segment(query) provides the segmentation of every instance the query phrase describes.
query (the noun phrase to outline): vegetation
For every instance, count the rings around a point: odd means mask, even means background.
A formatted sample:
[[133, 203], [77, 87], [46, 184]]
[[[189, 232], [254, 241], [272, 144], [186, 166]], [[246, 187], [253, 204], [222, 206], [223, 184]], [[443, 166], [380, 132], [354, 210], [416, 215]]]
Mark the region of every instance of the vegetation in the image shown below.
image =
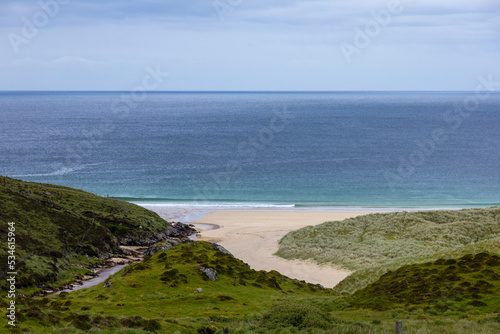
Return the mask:
[[435, 314], [450, 311], [456, 311], [464, 313], [469, 309], [479, 308], [483, 313], [494, 313], [500, 311], [500, 256], [486, 253], [481, 253], [474, 255], [467, 255], [458, 259], [439, 260], [423, 264], [406, 265], [393, 272], [389, 271], [376, 281], [365, 288], [354, 293], [352, 305], [378, 310], [386, 310], [400, 308], [412, 309], [421, 308], [426, 312]]
[[[408, 277], [413, 277], [412, 271], [434, 270], [447, 271], [452, 264], [441, 261], [416, 268], [404, 268], [402, 272], [388, 275], [375, 285], [352, 296], [340, 295], [329, 289], [288, 278], [276, 272], [255, 271], [239, 260], [218, 250], [214, 245], [204, 242], [181, 244], [170, 250], [159, 252], [140, 263], [128, 266], [99, 285], [88, 289], [41, 298], [19, 300], [19, 322], [16, 331], [38, 333], [98, 333], [222, 333], [222, 328], [228, 328], [230, 333], [393, 333], [395, 320], [403, 320], [406, 333], [497, 333], [500, 329], [500, 319], [493, 311], [498, 303], [493, 295], [488, 297], [485, 289], [496, 293], [499, 283], [493, 280], [491, 271], [485, 272], [486, 266], [499, 258], [488, 254], [463, 259], [463, 280], [471, 282], [472, 287], [482, 279], [495, 287], [480, 288], [481, 300], [488, 306], [469, 306], [463, 310], [450, 304], [456, 302], [459, 307], [468, 305], [466, 289], [461, 302], [454, 296], [443, 302], [448, 308], [433, 302], [405, 304], [406, 295], [403, 288], [398, 289], [397, 280], [403, 272]], [[374, 307], [384, 297], [380, 290], [392, 285], [396, 284], [393, 290], [397, 292], [388, 309]], [[213, 282], [200, 268], [211, 268], [217, 270], [217, 279]], [[492, 274], [499, 274], [496, 266]], [[455, 266], [462, 268], [458, 261]]]
[[468, 254], [474, 254], [482, 252], [500, 252], [500, 206], [482, 209], [470, 209], [455, 211], [436, 211], [402, 212], [364, 215], [339, 222], [329, 222], [315, 226], [310, 226], [291, 232], [281, 239], [277, 255], [290, 259], [312, 260], [322, 264], [329, 264], [357, 271], [336, 287], [336, 291], [351, 293], [366, 286], [376, 280], [388, 270], [394, 270], [404, 265], [432, 261], [442, 258], [455, 258]]
[[[15, 222], [15, 238], [18, 275], [17, 285], [26, 295], [40, 291], [39, 287], [46, 285], [56, 287], [64, 285], [75, 280], [75, 276], [82, 276], [88, 271], [88, 267], [98, 263], [103, 256], [117, 251], [119, 244], [128, 240], [150, 238], [165, 230], [170, 225], [154, 213], [136, 205], [110, 198], [104, 198], [79, 190], [58, 186], [25, 182], [0, 176], [0, 240], [7, 240], [7, 223]], [[7, 242], [0, 242], [0, 254], [1, 272], [3, 272], [7, 263]], [[6, 284], [3, 279], [0, 288]]]
[[[334, 290], [285, 277], [277, 272], [256, 271], [213, 244], [204, 242], [176, 243], [159, 243], [150, 249], [147, 258], [141, 262], [127, 266], [104, 282], [91, 288], [39, 298], [26, 298], [39, 290], [40, 284], [59, 286], [86, 272], [88, 266], [96, 263], [108, 253], [117, 251], [119, 244], [145, 239], [151, 241], [171, 226], [153, 213], [134, 205], [68, 188], [30, 183], [0, 177], [0, 223], [6, 227], [9, 222], [16, 222], [16, 256], [23, 259], [17, 266], [18, 272], [17, 327], [0, 324], [0, 332], [31, 333], [182, 333], [219, 334], [227, 327], [230, 333], [305, 333], [318, 334], [343, 333], [393, 333], [395, 320], [404, 321], [404, 333], [500, 333], [500, 303], [499, 208], [368, 215], [335, 223], [327, 223], [293, 232], [281, 240], [280, 255], [291, 258], [312, 259], [357, 270]], [[4, 242], [0, 251], [0, 261], [7, 264], [7, 249]], [[5, 293], [0, 298], [0, 308], [8, 307]], [[6, 228], [1, 228], [0, 238], [7, 238]]]
[[[25, 300], [25, 308], [20, 312], [25, 318], [22, 324], [33, 329], [42, 330], [50, 317], [57, 318], [63, 327], [70, 326], [85, 330], [104, 327], [110, 329], [142, 327], [145, 331], [163, 328], [170, 332], [177, 330], [191, 333], [198, 328], [216, 323], [220, 326], [244, 315], [261, 312], [278, 300], [306, 296], [314, 296], [323, 297], [336, 295], [332, 290], [300, 281], [290, 279], [274, 271], [268, 272], [251, 270], [247, 264], [219, 250], [210, 243], [197, 242], [177, 245], [175, 249], [157, 253], [140, 263], [129, 265], [120, 272], [110, 277], [101, 285], [88, 289], [32, 300]], [[211, 268], [217, 271], [217, 279], [213, 282], [200, 268]]]

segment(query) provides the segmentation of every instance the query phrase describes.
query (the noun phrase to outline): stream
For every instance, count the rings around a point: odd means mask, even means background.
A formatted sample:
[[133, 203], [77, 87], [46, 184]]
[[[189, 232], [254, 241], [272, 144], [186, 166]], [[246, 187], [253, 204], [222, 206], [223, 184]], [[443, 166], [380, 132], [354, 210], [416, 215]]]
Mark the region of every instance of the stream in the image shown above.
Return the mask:
[[128, 265], [117, 265], [110, 268], [105, 269], [99, 272], [97, 277], [91, 279], [86, 281], [84, 281], [82, 285], [77, 285], [70, 289], [61, 290], [55, 293], [55, 294], [59, 294], [63, 292], [70, 292], [85, 288], [88, 288], [94, 286], [103, 282], [110, 276], [116, 273], [126, 266]]
[[[70, 292], [85, 288], [88, 288], [99, 284], [103, 282], [110, 276], [116, 273], [126, 266], [127, 264], [123, 265], [117, 265], [103, 270], [97, 273], [98, 276], [89, 280], [84, 281], [82, 285], [74, 285], [71, 289], [67, 289], [61, 290], [54, 294], [59, 294], [63, 292]], [[192, 240], [197, 240], [197, 234], [201, 232], [215, 229], [220, 228], [220, 226], [207, 224], [194, 224], [198, 229], [200, 231], [188, 237]]]

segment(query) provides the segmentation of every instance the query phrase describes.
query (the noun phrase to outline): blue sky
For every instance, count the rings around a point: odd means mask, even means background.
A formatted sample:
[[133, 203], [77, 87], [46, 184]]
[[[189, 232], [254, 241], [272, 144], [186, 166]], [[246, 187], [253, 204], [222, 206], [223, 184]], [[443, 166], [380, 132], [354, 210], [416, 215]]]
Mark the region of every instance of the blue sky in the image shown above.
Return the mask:
[[496, 0], [287, 0], [136, 0], [132, 1], [104, 0], [4, 0], [0, 4], [0, 90], [129, 90], [140, 85], [147, 74], [146, 67], [158, 68], [170, 74], [155, 90], [474, 90], [478, 77], [490, 75], [500, 81], [500, 3]]

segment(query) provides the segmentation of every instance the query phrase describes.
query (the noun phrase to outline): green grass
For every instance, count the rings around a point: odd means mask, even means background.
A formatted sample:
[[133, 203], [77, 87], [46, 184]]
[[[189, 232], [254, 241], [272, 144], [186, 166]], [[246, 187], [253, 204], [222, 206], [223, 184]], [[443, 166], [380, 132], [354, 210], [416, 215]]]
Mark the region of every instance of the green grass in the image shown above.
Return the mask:
[[[90, 329], [79, 323], [79, 316], [92, 326], [113, 329], [136, 327], [160, 326], [170, 332], [177, 330], [190, 333], [199, 327], [214, 325], [221, 326], [227, 323], [253, 316], [261, 317], [261, 313], [276, 303], [292, 299], [329, 298], [339, 296], [330, 289], [325, 289], [319, 286], [288, 278], [274, 271], [268, 272], [251, 270], [248, 265], [237, 259], [216, 249], [212, 244], [202, 242], [177, 245], [175, 249], [158, 253], [142, 262], [128, 266], [99, 285], [92, 288], [33, 300], [25, 300], [26, 306], [21, 313], [30, 321], [23, 322], [26, 326], [39, 329], [43, 327], [50, 315], [56, 317], [62, 326], [70, 326], [86, 330]], [[200, 271], [200, 267], [216, 269], [218, 276], [217, 280], [211, 281], [206, 274]], [[200, 287], [204, 292], [196, 292]]]
[[376, 281], [365, 288], [357, 291], [353, 295], [352, 305], [378, 310], [385, 310], [401, 308], [410, 309], [419, 308], [431, 313], [457, 312], [464, 313], [469, 309], [474, 309], [481, 313], [497, 313], [500, 309], [500, 256], [486, 253], [481, 253], [474, 255], [467, 255], [457, 259], [439, 260], [422, 264], [406, 265], [394, 271], [387, 272]]
[[[110, 198], [105, 198], [82, 191], [60, 186], [25, 182], [0, 176], [0, 241], [0, 272], [5, 272], [7, 263], [7, 223], [15, 222], [16, 257], [19, 262], [17, 266], [18, 276], [18, 288], [24, 288], [24, 293], [32, 293], [41, 290], [33, 288], [42, 284], [58, 287], [75, 280], [75, 275], [80, 276], [89, 271], [81, 269], [99, 262], [97, 258], [117, 251], [120, 243], [132, 240], [154, 237], [158, 233], [166, 230], [169, 225], [155, 213], [133, 204]], [[0, 288], [5, 284], [3, 279]]]
[[[334, 290], [288, 278], [275, 271], [268, 272], [252, 270], [248, 265], [205, 242], [181, 244], [170, 250], [159, 252], [139, 263], [128, 266], [96, 287], [42, 298], [17, 298], [18, 325], [15, 329], [0, 323], [0, 333], [218, 333], [226, 326], [232, 333], [301, 333], [320, 334], [341, 333], [393, 333], [395, 320], [403, 320], [405, 333], [478, 333], [491, 334], [500, 332], [500, 294], [499, 249], [499, 208], [456, 211], [437, 211], [370, 215], [292, 232], [281, 241], [280, 251], [284, 257], [309, 259], [357, 270]], [[154, 239], [154, 235], [168, 228], [169, 224], [153, 213], [134, 205], [68, 188], [30, 183], [0, 177], [0, 221], [3, 227], [10, 221], [16, 221], [17, 258], [26, 256], [18, 267], [18, 291], [30, 296], [40, 290], [37, 286], [41, 283], [56, 287], [71, 282], [76, 275], [81, 276], [105, 254], [115, 251], [120, 243], [145, 238]], [[213, 282], [201, 271], [202, 267], [216, 269], [218, 278]], [[6, 264], [6, 243], [1, 243], [0, 262]], [[3, 293], [0, 297], [0, 308], [6, 308], [7, 302]], [[1, 229], [0, 238], [6, 238], [6, 228]]]
[[[20, 300], [18, 331], [37, 333], [144, 333], [148, 332], [171, 333], [222, 333], [222, 328], [227, 327], [231, 333], [388, 333], [393, 331], [396, 319], [403, 321], [406, 333], [497, 333], [500, 329], [500, 318], [495, 312], [495, 295], [488, 296], [485, 290], [480, 291], [487, 306], [471, 306], [464, 310], [441, 306], [449, 303], [446, 299], [442, 302], [405, 305], [406, 291], [397, 283], [402, 274], [412, 278], [414, 273], [437, 268], [448, 273], [450, 264], [443, 261], [413, 268], [404, 268], [393, 276], [388, 275], [384, 280], [357, 295], [351, 296], [340, 295], [329, 289], [288, 278], [276, 272], [254, 271], [243, 262], [217, 250], [213, 245], [205, 242], [176, 245], [172, 250], [160, 252], [140, 263], [128, 266], [98, 286], [73, 292], [41, 298]], [[490, 275], [486, 280], [496, 287], [490, 272], [485, 272], [485, 266], [499, 258], [487, 254], [463, 259], [464, 265], [457, 263], [457, 267], [464, 268], [464, 280], [470, 280], [473, 287], [480, 280], [486, 279], [475, 275]], [[383, 296], [382, 289], [390, 289], [394, 283], [400, 298], [392, 300], [388, 308], [380, 309], [372, 307]], [[200, 269], [210, 267], [217, 271], [218, 279], [212, 282]], [[465, 297], [460, 305], [468, 305]], [[423, 273], [422, 279], [426, 280], [428, 275]], [[435, 300], [443, 299], [441, 293]], [[432, 284], [439, 287], [436, 279]], [[200, 287], [204, 292], [195, 292]]]
[[356, 271], [336, 287], [336, 291], [351, 293], [368, 285], [389, 270], [393, 270], [407, 264], [428, 262], [443, 258], [455, 258], [468, 254], [474, 254], [482, 252], [500, 252], [500, 206], [482, 209], [470, 209], [454, 211], [436, 211], [402, 212], [366, 215], [337, 222], [328, 222], [315, 226], [310, 226], [291, 232], [281, 239], [277, 255], [289, 259], [312, 260], [321, 264], [328, 264]]

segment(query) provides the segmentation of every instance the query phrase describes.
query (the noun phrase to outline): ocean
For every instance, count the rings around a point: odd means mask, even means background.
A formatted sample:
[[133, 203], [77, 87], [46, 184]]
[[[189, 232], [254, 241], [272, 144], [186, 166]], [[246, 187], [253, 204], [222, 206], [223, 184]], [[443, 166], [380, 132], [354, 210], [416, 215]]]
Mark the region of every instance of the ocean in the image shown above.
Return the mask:
[[0, 174], [21, 180], [55, 184], [78, 188], [100, 195], [114, 197], [145, 205], [276, 208], [322, 207], [326, 209], [401, 208], [452, 208], [500, 205], [500, 93], [489, 93], [477, 98], [473, 92], [314, 92], [278, 93], [159, 92], [146, 94], [123, 92], [0, 92]]

